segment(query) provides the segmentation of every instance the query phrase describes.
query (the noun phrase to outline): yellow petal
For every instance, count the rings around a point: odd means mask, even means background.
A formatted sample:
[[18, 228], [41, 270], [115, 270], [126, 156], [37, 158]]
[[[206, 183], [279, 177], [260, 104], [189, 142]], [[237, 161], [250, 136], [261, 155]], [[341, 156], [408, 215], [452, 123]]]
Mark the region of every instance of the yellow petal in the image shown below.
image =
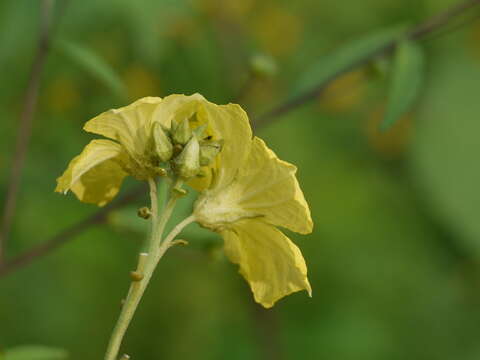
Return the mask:
[[238, 194], [238, 206], [248, 213], [256, 213], [264, 216], [265, 221], [277, 226], [281, 226], [302, 234], [312, 232], [313, 224], [309, 208], [295, 176], [297, 168], [293, 165], [279, 159], [273, 151], [266, 146], [263, 140], [256, 137], [253, 140], [251, 149], [248, 159], [240, 169], [236, 182], [235, 190]]
[[225, 183], [226, 185], [222, 187], [215, 186], [202, 194], [195, 203], [194, 211], [199, 223], [206, 227], [216, 230], [224, 224], [231, 224], [243, 219], [261, 217], [263, 221], [276, 226], [281, 226], [300, 233], [311, 233], [313, 226], [310, 211], [295, 176], [296, 167], [277, 158], [273, 151], [267, 148], [262, 140], [255, 138], [251, 143], [250, 153], [247, 159], [236, 166], [226, 170], [232, 172], [236, 169], [234, 181]]
[[127, 174], [121, 167], [120, 162], [126, 162], [126, 156], [119, 144], [109, 140], [92, 140], [84, 149], [81, 154], [75, 157], [70, 163], [63, 175], [57, 179], [57, 186], [55, 191], [65, 193], [71, 189], [81, 201], [95, 204], [102, 206], [112, 200], [118, 192], [124, 178]]
[[146, 138], [150, 132], [153, 114], [163, 99], [157, 97], [144, 97], [127, 106], [107, 111], [90, 120], [85, 125], [83, 130], [104, 136], [119, 141], [133, 157], [138, 154], [143, 154], [144, 148], [147, 144]]
[[181, 121], [190, 118], [197, 110], [200, 103], [202, 103], [206, 101], [203, 96], [197, 93], [189, 96], [181, 94], [173, 94], [163, 98], [162, 103], [155, 111], [153, 116], [154, 120], [160, 122], [165, 128], [170, 128], [172, 120]]
[[[224, 144], [221, 151], [212, 164], [206, 168], [207, 174], [213, 174], [213, 187], [217, 188], [221, 188], [231, 183], [239, 168], [248, 156], [252, 137], [252, 132], [248, 117], [244, 110], [238, 104], [218, 105], [209, 102], [205, 102], [202, 108], [204, 115], [200, 110], [200, 114], [206, 117], [211, 126], [214, 137], [212, 140], [223, 140]], [[204, 190], [209, 185], [207, 180], [199, 186], [194, 187], [200, 191]]]
[[254, 295], [255, 301], [267, 308], [272, 307], [277, 300], [294, 292], [305, 290], [311, 295], [311, 287], [308, 281], [306, 264], [299, 249], [292, 241], [276, 228], [254, 219], [241, 222], [234, 227], [221, 232], [225, 242], [225, 251], [230, 260], [240, 266], [240, 272], [248, 282]]

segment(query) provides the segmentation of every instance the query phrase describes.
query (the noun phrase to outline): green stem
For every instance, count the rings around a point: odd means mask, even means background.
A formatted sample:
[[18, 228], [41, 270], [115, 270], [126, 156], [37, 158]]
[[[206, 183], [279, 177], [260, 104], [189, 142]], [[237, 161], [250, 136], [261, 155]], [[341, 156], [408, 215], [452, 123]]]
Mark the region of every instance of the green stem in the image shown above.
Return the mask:
[[[132, 282], [126, 299], [115, 327], [112, 333], [105, 357], [105, 360], [116, 360], [125, 333], [133, 317], [137, 307], [159, 261], [168, 249], [175, 236], [186, 226], [196, 219], [191, 216], [175, 226], [171, 233], [162, 241], [163, 232], [178, 199], [178, 195], [172, 191], [169, 200], [159, 217], [158, 210], [157, 183], [152, 179], [149, 180], [151, 201], [152, 223], [152, 230], [147, 245], [148, 253], [141, 253], [137, 270], [132, 275]], [[181, 182], [177, 182], [175, 186], [180, 186]]]

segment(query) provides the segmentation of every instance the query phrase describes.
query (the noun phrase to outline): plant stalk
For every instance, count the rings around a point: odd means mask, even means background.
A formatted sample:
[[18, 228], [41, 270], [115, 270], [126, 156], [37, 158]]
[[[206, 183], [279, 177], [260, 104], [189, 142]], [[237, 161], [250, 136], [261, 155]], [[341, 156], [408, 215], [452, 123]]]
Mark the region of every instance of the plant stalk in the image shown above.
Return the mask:
[[163, 232], [167, 223], [170, 218], [179, 196], [171, 190], [169, 199], [161, 214], [158, 214], [158, 208], [157, 185], [153, 179], [149, 179], [151, 202], [151, 211], [152, 227], [147, 244], [147, 252], [140, 253], [139, 260], [136, 271], [131, 273], [132, 280], [129, 291], [122, 308], [121, 312], [111, 336], [105, 357], [105, 360], [117, 360], [118, 355], [123, 338], [132, 319], [139, 303], [159, 261], [170, 246], [176, 235], [181, 232], [183, 228], [195, 220], [193, 215], [189, 217], [174, 227], [170, 234], [162, 241]]

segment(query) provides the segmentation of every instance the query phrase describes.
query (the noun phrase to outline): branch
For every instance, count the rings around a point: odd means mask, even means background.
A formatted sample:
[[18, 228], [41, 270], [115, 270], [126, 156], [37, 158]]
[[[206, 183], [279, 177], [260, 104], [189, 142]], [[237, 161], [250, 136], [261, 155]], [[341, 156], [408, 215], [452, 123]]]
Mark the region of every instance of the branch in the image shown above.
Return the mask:
[[[31, 249], [0, 266], [0, 277], [5, 275], [16, 269], [24, 266], [41, 257], [46, 255], [63, 244], [92, 226], [103, 222], [110, 211], [124, 207], [138, 198], [145, 192], [144, 188], [140, 187], [126, 195], [111, 205], [101, 209], [80, 222], [72, 225], [45, 242]], [[393, 41], [380, 50], [373, 52], [361, 60], [350, 64], [311, 89], [289, 101], [279, 105], [268, 112], [258, 117], [254, 117], [252, 122], [256, 129], [265, 126], [274, 119], [287, 113], [304, 104], [320, 95], [322, 92], [333, 80], [357, 67], [365, 64], [372, 59], [379, 55], [386, 55], [394, 49], [396, 42]], [[409, 39], [421, 39], [434, 32], [441, 29], [457, 16], [464, 13], [469, 9], [480, 4], [480, 0], [468, 0], [452, 7], [443, 12], [432, 17], [426, 21], [413, 28], [408, 34]]]
[[41, 4], [40, 26], [37, 50], [32, 64], [23, 103], [23, 109], [20, 117], [17, 137], [6, 198], [0, 230], [0, 264], [4, 256], [5, 246], [11, 226], [16, 206], [19, 183], [26, 156], [29, 140], [31, 136], [33, 119], [36, 107], [41, 76], [43, 72], [46, 59], [50, 46], [52, 23], [53, 0], [43, 0]]
[[[362, 59], [351, 63], [335, 73], [333, 73], [324, 81], [319, 83], [309, 90], [275, 107], [266, 113], [253, 119], [253, 123], [258, 127], [267, 125], [276, 118], [282, 116], [316, 98], [327, 88], [330, 83], [342, 75], [356, 68], [366, 64], [374, 58], [381, 55], [389, 55], [394, 49], [397, 41], [392, 41], [380, 49], [367, 55]], [[464, 13], [471, 8], [480, 4], [480, 0], [469, 0], [455, 5], [443, 12], [434, 16], [410, 30], [407, 34], [408, 39], [419, 40], [442, 28], [446, 25], [454, 18]]]
[[47, 241], [35, 246], [13, 259], [0, 265], [0, 277], [6, 275], [16, 269], [27, 265], [36, 259], [43, 257], [73, 238], [91, 227], [105, 222], [109, 213], [114, 210], [124, 207], [139, 198], [146, 193], [146, 185], [138, 186], [117, 200], [92, 214], [81, 221], [73, 224], [62, 231]]

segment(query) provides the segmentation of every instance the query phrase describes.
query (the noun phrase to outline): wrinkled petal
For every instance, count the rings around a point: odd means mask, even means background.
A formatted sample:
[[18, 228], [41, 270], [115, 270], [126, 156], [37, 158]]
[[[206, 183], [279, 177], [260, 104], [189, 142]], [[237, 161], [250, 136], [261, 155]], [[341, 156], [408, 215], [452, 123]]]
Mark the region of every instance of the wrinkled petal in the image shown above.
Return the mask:
[[275, 227], [257, 220], [247, 220], [239, 223], [233, 228], [226, 229], [221, 232], [225, 242], [225, 250], [227, 255], [232, 262], [238, 264], [240, 268], [240, 272], [248, 282], [254, 295], [255, 301], [267, 308], [272, 307], [277, 300], [294, 292], [305, 290], [311, 295], [311, 287], [307, 278], [307, 268], [303, 257], [297, 246], [287, 237]]
[[192, 95], [173, 94], [163, 98], [161, 106], [155, 109], [153, 116], [154, 121], [159, 121], [165, 128], [171, 128], [171, 121], [181, 121], [192, 116], [197, 110], [200, 104], [206, 101], [204, 97], [197, 93]]
[[57, 179], [57, 186], [55, 191], [65, 193], [70, 189], [82, 202], [92, 203], [102, 206], [112, 200], [118, 192], [124, 177], [128, 175], [119, 164], [125, 162], [127, 158], [120, 145], [110, 140], [92, 140], [84, 149], [81, 154], [75, 157], [70, 163], [63, 175]]
[[248, 154], [252, 137], [252, 133], [248, 117], [242, 108], [238, 104], [218, 105], [206, 101], [199, 109], [200, 119], [206, 119], [211, 127], [212, 140], [223, 140], [223, 146], [221, 151], [214, 161], [208, 166], [203, 168], [204, 177], [191, 180], [188, 184], [198, 191], [202, 191], [208, 188], [219, 189], [226, 186], [232, 182], [239, 168], [246, 158]]
[[151, 128], [153, 114], [163, 99], [156, 97], [146, 97], [136, 101], [130, 105], [116, 109], [112, 109], [101, 114], [90, 120], [85, 125], [83, 130], [104, 136], [119, 141], [133, 157], [137, 154], [143, 154], [147, 142], [147, 138]]
[[194, 211], [199, 222], [204, 226], [215, 230], [223, 224], [231, 224], [243, 219], [260, 217], [264, 221], [276, 226], [281, 226], [300, 233], [311, 233], [313, 226], [310, 211], [295, 176], [296, 167], [277, 158], [273, 151], [267, 148], [262, 140], [254, 137], [248, 158], [239, 166], [224, 170], [236, 173], [234, 181], [224, 187], [218, 187], [204, 192], [198, 199], [194, 207]]
[[236, 175], [238, 170], [244, 163], [249, 153], [252, 140], [252, 132], [248, 117], [244, 110], [238, 104], [218, 105], [207, 102], [205, 106], [206, 113], [218, 138], [223, 139], [224, 143], [223, 148], [211, 166], [214, 176], [213, 182], [213, 187], [217, 188], [221, 188], [231, 183]]
[[239, 196], [238, 200], [240, 207], [250, 213], [257, 213], [263, 215], [265, 221], [277, 226], [281, 226], [302, 234], [311, 233], [313, 224], [309, 208], [295, 175], [297, 168], [290, 163], [280, 160], [272, 150], [267, 147], [263, 140], [255, 137], [253, 141], [251, 150], [245, 165], [240, 168], [237, 180]]
[[199, 94], [188, 95], [174, 94], [164, 98], [161, 104], [155, 111], [153, 118], [167, 128], [171, 127], [172, 121], [180, 121], [191, 118], [194, 113], [198, 115], [192, 119], [195, 123], [191, 123], [192, 128], [205, 124], [209, 125], [204, 134], [211, 136], [211, 140], [224, 140], [224, 147], [214, 162], [203, 170], [204, 177], [191, 180], [188, 184], [199, 191], [206, 189], [215, 180], [216, 186], [221, 186], [226, 183], [231, 182], [239, 166], [248, 154], [252, 134], [248, 118], [246, 114], [241, 107], [235, 104], [219, 105], [209, 102]]

